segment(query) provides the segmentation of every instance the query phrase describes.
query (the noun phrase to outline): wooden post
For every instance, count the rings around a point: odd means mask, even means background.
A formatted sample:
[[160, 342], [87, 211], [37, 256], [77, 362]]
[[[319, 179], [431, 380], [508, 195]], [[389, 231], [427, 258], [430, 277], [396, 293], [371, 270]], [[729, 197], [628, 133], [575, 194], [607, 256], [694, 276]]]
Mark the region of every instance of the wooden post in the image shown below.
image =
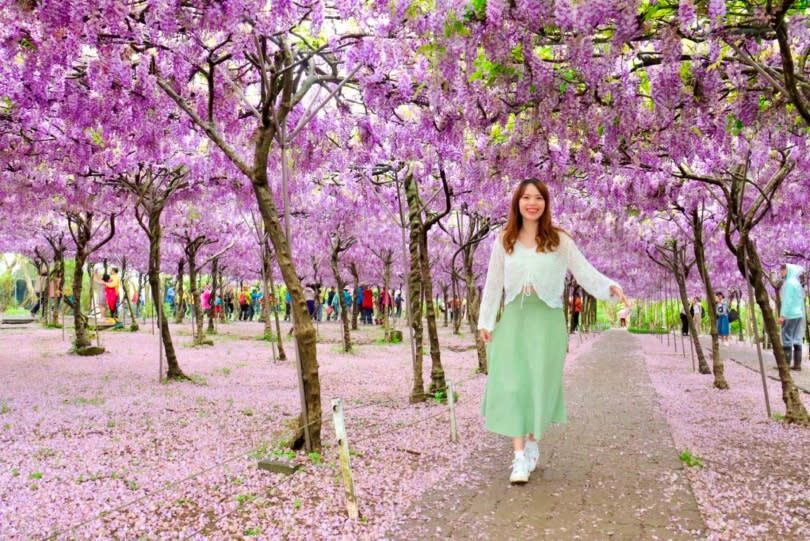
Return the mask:
[[[96, 337], [97, 346], [100, 347], [100, 331], [98, 327], [98, 308], [96, 305], [95, 300], [97, 289], [94, 283], [91, 264], [88, 261], [88, 275], [90, 279], [90, 286], [89, 291], [91, 295], [90, 300], [90, 307], [91, 311], [94, 315], [94, 321]], [[75, 321], [74, 324], [75, 327]]]
[[[164, 346], [162, 334], [162, 330], [158, 333], [159, 357], [159, 364], [158, 383], [162, 382], [162, 373], [164, 364], [163, 360]], [[158, 325], [160, 326], [162, 323], [160, 318], [163, 317], [162, 308], [163, 310], [162, 304], [157, 307], [158, 309]]]
[[455, 411], [455, 401], [453, 385], [452, 381], [448, 380], [447, 383], [447, 399], [449, 408], [450, 418], [450, 436], [451, 442], [456, 442], [458, 441]]
[[159, 337], [158, 343], [159, 349], [159, 362], [158, 383], [162, 382], [163, 361], [163, 346], [162, 333], [159, 333], [158, 337]]
[[350, 519], [355, 520], [359, 517], [358, 507], [355, 493], [351, 468], [349, 451], [342, 406], [342, 400], [338, 398], [331, 401], [332, 405], [334, 423], [338, 446], [338, 450], [343, 478], [346, 497], [347, 512]]

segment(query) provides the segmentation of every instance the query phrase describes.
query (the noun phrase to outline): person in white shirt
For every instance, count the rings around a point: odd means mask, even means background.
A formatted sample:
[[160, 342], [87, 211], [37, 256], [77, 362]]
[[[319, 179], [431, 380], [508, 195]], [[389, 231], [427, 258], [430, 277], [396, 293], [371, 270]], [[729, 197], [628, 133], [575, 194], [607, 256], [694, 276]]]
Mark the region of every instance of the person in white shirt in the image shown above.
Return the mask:
[[[504, 231], [496, 238], [490, 259], [478, 323], [480, 337], [487, 344], [488, 376], [482, 407], [487, 430], [513, 438], [514, 459], [510, 482], [518, 484], [526, 483], [539, 458], [537, 440], [551, 423], [564, 423], [567, 419], [562, 384], [562, 375], [568, 337], [562, 307], [566, 271], [570, 269], [578, 284], [598, 299], [627, 301], [620, 287], [591, 266], [580, 252], [569, 234], [552, 223], [550, 198], [547, 186], [537, 179], [526, 179], [520, 183], [513, 194], [508, 221]], [[504, 310], [497, 327], [495, 323], [500, 302], [505, 291]]]

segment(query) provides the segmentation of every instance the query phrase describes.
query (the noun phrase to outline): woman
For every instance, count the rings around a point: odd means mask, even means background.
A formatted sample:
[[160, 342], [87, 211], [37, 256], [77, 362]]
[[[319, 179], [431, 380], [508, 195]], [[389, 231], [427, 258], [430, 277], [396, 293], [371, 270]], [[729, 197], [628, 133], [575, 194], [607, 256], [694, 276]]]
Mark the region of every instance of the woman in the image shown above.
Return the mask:
[[730, 324], [728, 314], [729, 310], [727, 301], [726, 301], [722, 292], [718, 292], [715, 294], [716, 304], [717, 326], [718, 333], [721, 339], [721, 343], [728, 344], [730, 331]]
[[629, 308], [625, 307], [624, 307], [620, 310], [619, 310], [618, 314], [620, 321], [620, 327], [623, 328], [627, 327], [627, 320], [630, 314], [630, 312]]
[[[481, 339], [488, 344], [489, 373], [482, 408], [488, 430], [513, 438], [514, 459], [509, 482], [519, 484], [526, 483], [540, 456], [535, 437], [540, 437], [552, 422], [563, 423], [567, 420], [562, 385], [562, 374], [568, 339], [562, 307], [562, 299], [566, 269], [570, 269], [578, 283], [598, 299], [627, 301], [620, 287], [594, 269], [581, 254], [568, 233], [552, 224], [550, 196], [546, 185], [537, 179], [527, 179], [520, 183], [514, 193], [506, 229], [496, 240], [490, 260], [478, 324]], [[496, 328], [495, 321], [504, 288], [506, 293], [503, 315]]]
[[110, 276], [106, 273], [102, 276], [101, 280], [95, 279], [96, 282], [105, 286], [105, 298], [110, 318], [115, 320], [117, 319], [118, 297], [118, 289], [120, 284], [119, 269], [116, 267], [112, 267]]

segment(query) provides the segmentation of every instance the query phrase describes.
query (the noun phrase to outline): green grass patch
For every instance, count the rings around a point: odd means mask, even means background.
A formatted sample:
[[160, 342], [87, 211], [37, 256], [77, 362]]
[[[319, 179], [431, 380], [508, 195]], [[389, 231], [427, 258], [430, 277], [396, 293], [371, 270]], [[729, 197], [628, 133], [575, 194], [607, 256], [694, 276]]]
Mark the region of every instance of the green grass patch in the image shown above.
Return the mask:
[[104, 404], [106, 400], [100, 397], [87, 398], [80, 396], [75, 398], [71, 401], [67, 400], [67, 399], [62, 402], [67, 403], [71, 403], [77, 406], [83, 406], [88, 405], [99, 406]]
[[272, 453], [275, 457], [284, 458], [290, 460], [296, 457], [296, 452], [290, 449], [279, 448], [273, 450]]
[[690, 467], [696, 467], [703, 468], [704, 466], [702, 460], [698, 457], [691, 454], [688, 450], [684, 450], [679, 457], [681, 461], [685, 464]]
[[192, 382], [193, 383], [197, 385], [206, 386], [208, 386], [208, 382], [206, 378], [200, 375], [195, 374], [191, 374], [189, 377]]
[[[447, 396], [446, 389], [438, 391], [431, 396], [430, 395], [430, 399], [438, 403], [442, 404], [447, 403]], [[457, 391], [454, 391], [454, 402], [457, 403], [460, 395]]]

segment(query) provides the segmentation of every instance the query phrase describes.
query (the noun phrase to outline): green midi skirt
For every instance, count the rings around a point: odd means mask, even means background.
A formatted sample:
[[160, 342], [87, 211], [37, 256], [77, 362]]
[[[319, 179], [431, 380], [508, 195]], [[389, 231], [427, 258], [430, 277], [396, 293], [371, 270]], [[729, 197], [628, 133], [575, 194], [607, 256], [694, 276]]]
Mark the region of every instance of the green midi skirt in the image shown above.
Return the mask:
[[567, 418], [562, 381], [563, 368], [566, 354], [568, 337], [562, 309], [550, 307], [535, 295], [518, 296], [506, 306], [501, 318], [492, 333], [492, 341], [487, 345], [488, 375], [481, 411], [488, 431], [511, 437], [523, 437], [530, 432], [538, 439], [551, 423], [565, 423]]

